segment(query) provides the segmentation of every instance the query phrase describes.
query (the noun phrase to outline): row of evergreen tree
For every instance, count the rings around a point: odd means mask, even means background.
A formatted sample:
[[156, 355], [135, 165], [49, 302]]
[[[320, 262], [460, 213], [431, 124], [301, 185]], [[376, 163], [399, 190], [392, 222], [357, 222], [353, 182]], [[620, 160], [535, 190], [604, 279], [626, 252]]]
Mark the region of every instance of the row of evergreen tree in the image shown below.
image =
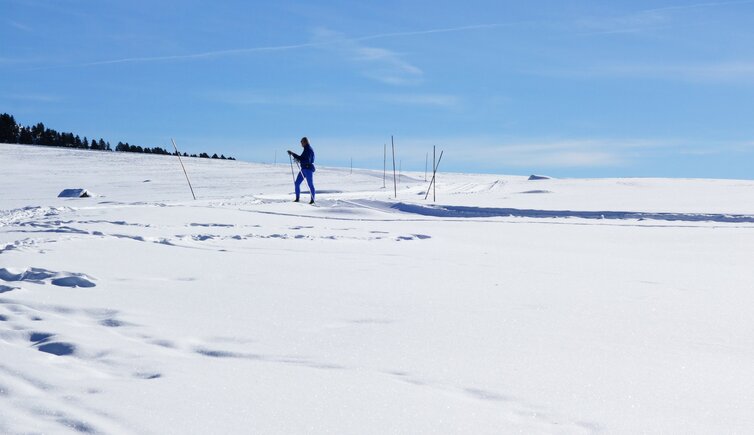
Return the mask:
[[[60, 132], [46, 127], [41, 122], [33, 126], [25, 126], [18, 124], [13, 116], [3, 112], [0, 116], [0, 143], [25, 144], [108, 151], [113, 151], [109, 142], [101, 138], [98, 141], [94, 139], [89, 140], [86, 136], [82, 139], [77, 135], [67, 132]], [[167, 155], [177, 155], [159, 147], [145, 147], [118, 142], [114, 151]], [[236, 160], [232, 157], [219, 156], [215, 153], [211, 156], [206, 153], [194, 154], [185, 153], [181, 154], [186, 157], [191, 157]]]

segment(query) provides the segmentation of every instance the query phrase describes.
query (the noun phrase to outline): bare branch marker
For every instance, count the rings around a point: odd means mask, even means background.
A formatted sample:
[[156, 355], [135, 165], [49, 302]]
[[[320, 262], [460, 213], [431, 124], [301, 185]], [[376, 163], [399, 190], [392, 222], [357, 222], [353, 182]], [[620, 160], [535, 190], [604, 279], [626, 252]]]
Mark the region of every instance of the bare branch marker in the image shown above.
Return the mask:
[[393, 164], [394, 184], [394, 191], [395, 197], [397, 200], [397, 183], [396, 178], [395, 157], [395, 150], [393, 136], [391, 135], [392, 156], [393, 160]]
[[178, 150], [174, 140], [171, 137], [171, 141], [173, 145], [184, 173], [191, 191], [194, 200], [196, 200], [196, 196], [195, 195], [188, 176], [184, 165], [183, 165], [180, 153]]
[[436, 201], [436, 182], [435, 184], [437, 170], [438, 170], [444, 151], [441, 151], [441, 153], [437, 162], [434, 166], [433, 175], [425, 195], [425, 201], [428, 197], [428, 193], [429, 195], [430, 188], [434, 187], [433, 201]]

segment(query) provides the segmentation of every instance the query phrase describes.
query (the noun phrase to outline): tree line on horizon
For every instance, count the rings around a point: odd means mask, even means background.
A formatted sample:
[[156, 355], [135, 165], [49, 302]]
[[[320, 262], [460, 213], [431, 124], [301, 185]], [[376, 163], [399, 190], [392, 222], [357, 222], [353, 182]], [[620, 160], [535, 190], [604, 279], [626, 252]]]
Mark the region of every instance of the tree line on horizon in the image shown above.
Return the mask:
[[[67, 132], [60, 132], [46, 127], [41, 122], [31, 126], [25, 126], [18, 124], [12, 115], [3, 112], [0, 116], [0, 143], [22, 144], [106, 151], [113, 151], [109, 142], [101, 138], [97, 140], [93, 139], [89, 140], [85, 135], [83, 139], [78, 135]], [[160, 147], [145, 147], [118, 142], [114, 151], [166, 155], [178, 155], [177, 152], [170, 152]], [[235, 160], [235, 158], [222, 155], [218, 156], [215, 152], [211, 157], [208, 153], [190, 154], [183, 152], [181, 156], [229, 160]]]

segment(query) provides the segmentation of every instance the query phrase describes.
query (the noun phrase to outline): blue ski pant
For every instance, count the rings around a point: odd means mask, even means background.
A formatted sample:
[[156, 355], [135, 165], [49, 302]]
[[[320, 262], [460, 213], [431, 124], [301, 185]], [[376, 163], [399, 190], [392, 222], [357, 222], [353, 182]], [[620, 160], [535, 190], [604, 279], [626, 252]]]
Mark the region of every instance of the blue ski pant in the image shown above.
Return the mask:
[[313, 201], [315, 197], [315, 188], [313, 182], [313, 171], [310, 169], [301, 169], [295, 181], [295, 191], [296, 199], [299, 199], [300, 193], [300, 187], [305, 177], [310, 190], [311, 198]]

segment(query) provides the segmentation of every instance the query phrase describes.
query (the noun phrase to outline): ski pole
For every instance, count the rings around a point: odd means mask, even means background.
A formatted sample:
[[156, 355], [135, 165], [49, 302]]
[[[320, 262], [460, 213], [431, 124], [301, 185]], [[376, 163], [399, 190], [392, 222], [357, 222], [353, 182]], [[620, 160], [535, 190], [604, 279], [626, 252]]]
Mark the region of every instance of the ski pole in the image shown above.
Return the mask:
[[[300, 175], [306, 182], [309, 189], [309, 190], [310, 195], [312, 191], [312, 187], [309, 183], [309, 181], [303, 173], [303, 168], [300, 163], [299, 161], [296, 161], [297, 166], [299, 169], [298, 175], [296, 176]], [[294, 182], [295, 184], [295, 179]]]
[[293, 181], [295, 184], [295, 174], [294, 176], [293, 162], [292, 157], [289, 153], [289, 158], [290, 162], [291, 170]]

